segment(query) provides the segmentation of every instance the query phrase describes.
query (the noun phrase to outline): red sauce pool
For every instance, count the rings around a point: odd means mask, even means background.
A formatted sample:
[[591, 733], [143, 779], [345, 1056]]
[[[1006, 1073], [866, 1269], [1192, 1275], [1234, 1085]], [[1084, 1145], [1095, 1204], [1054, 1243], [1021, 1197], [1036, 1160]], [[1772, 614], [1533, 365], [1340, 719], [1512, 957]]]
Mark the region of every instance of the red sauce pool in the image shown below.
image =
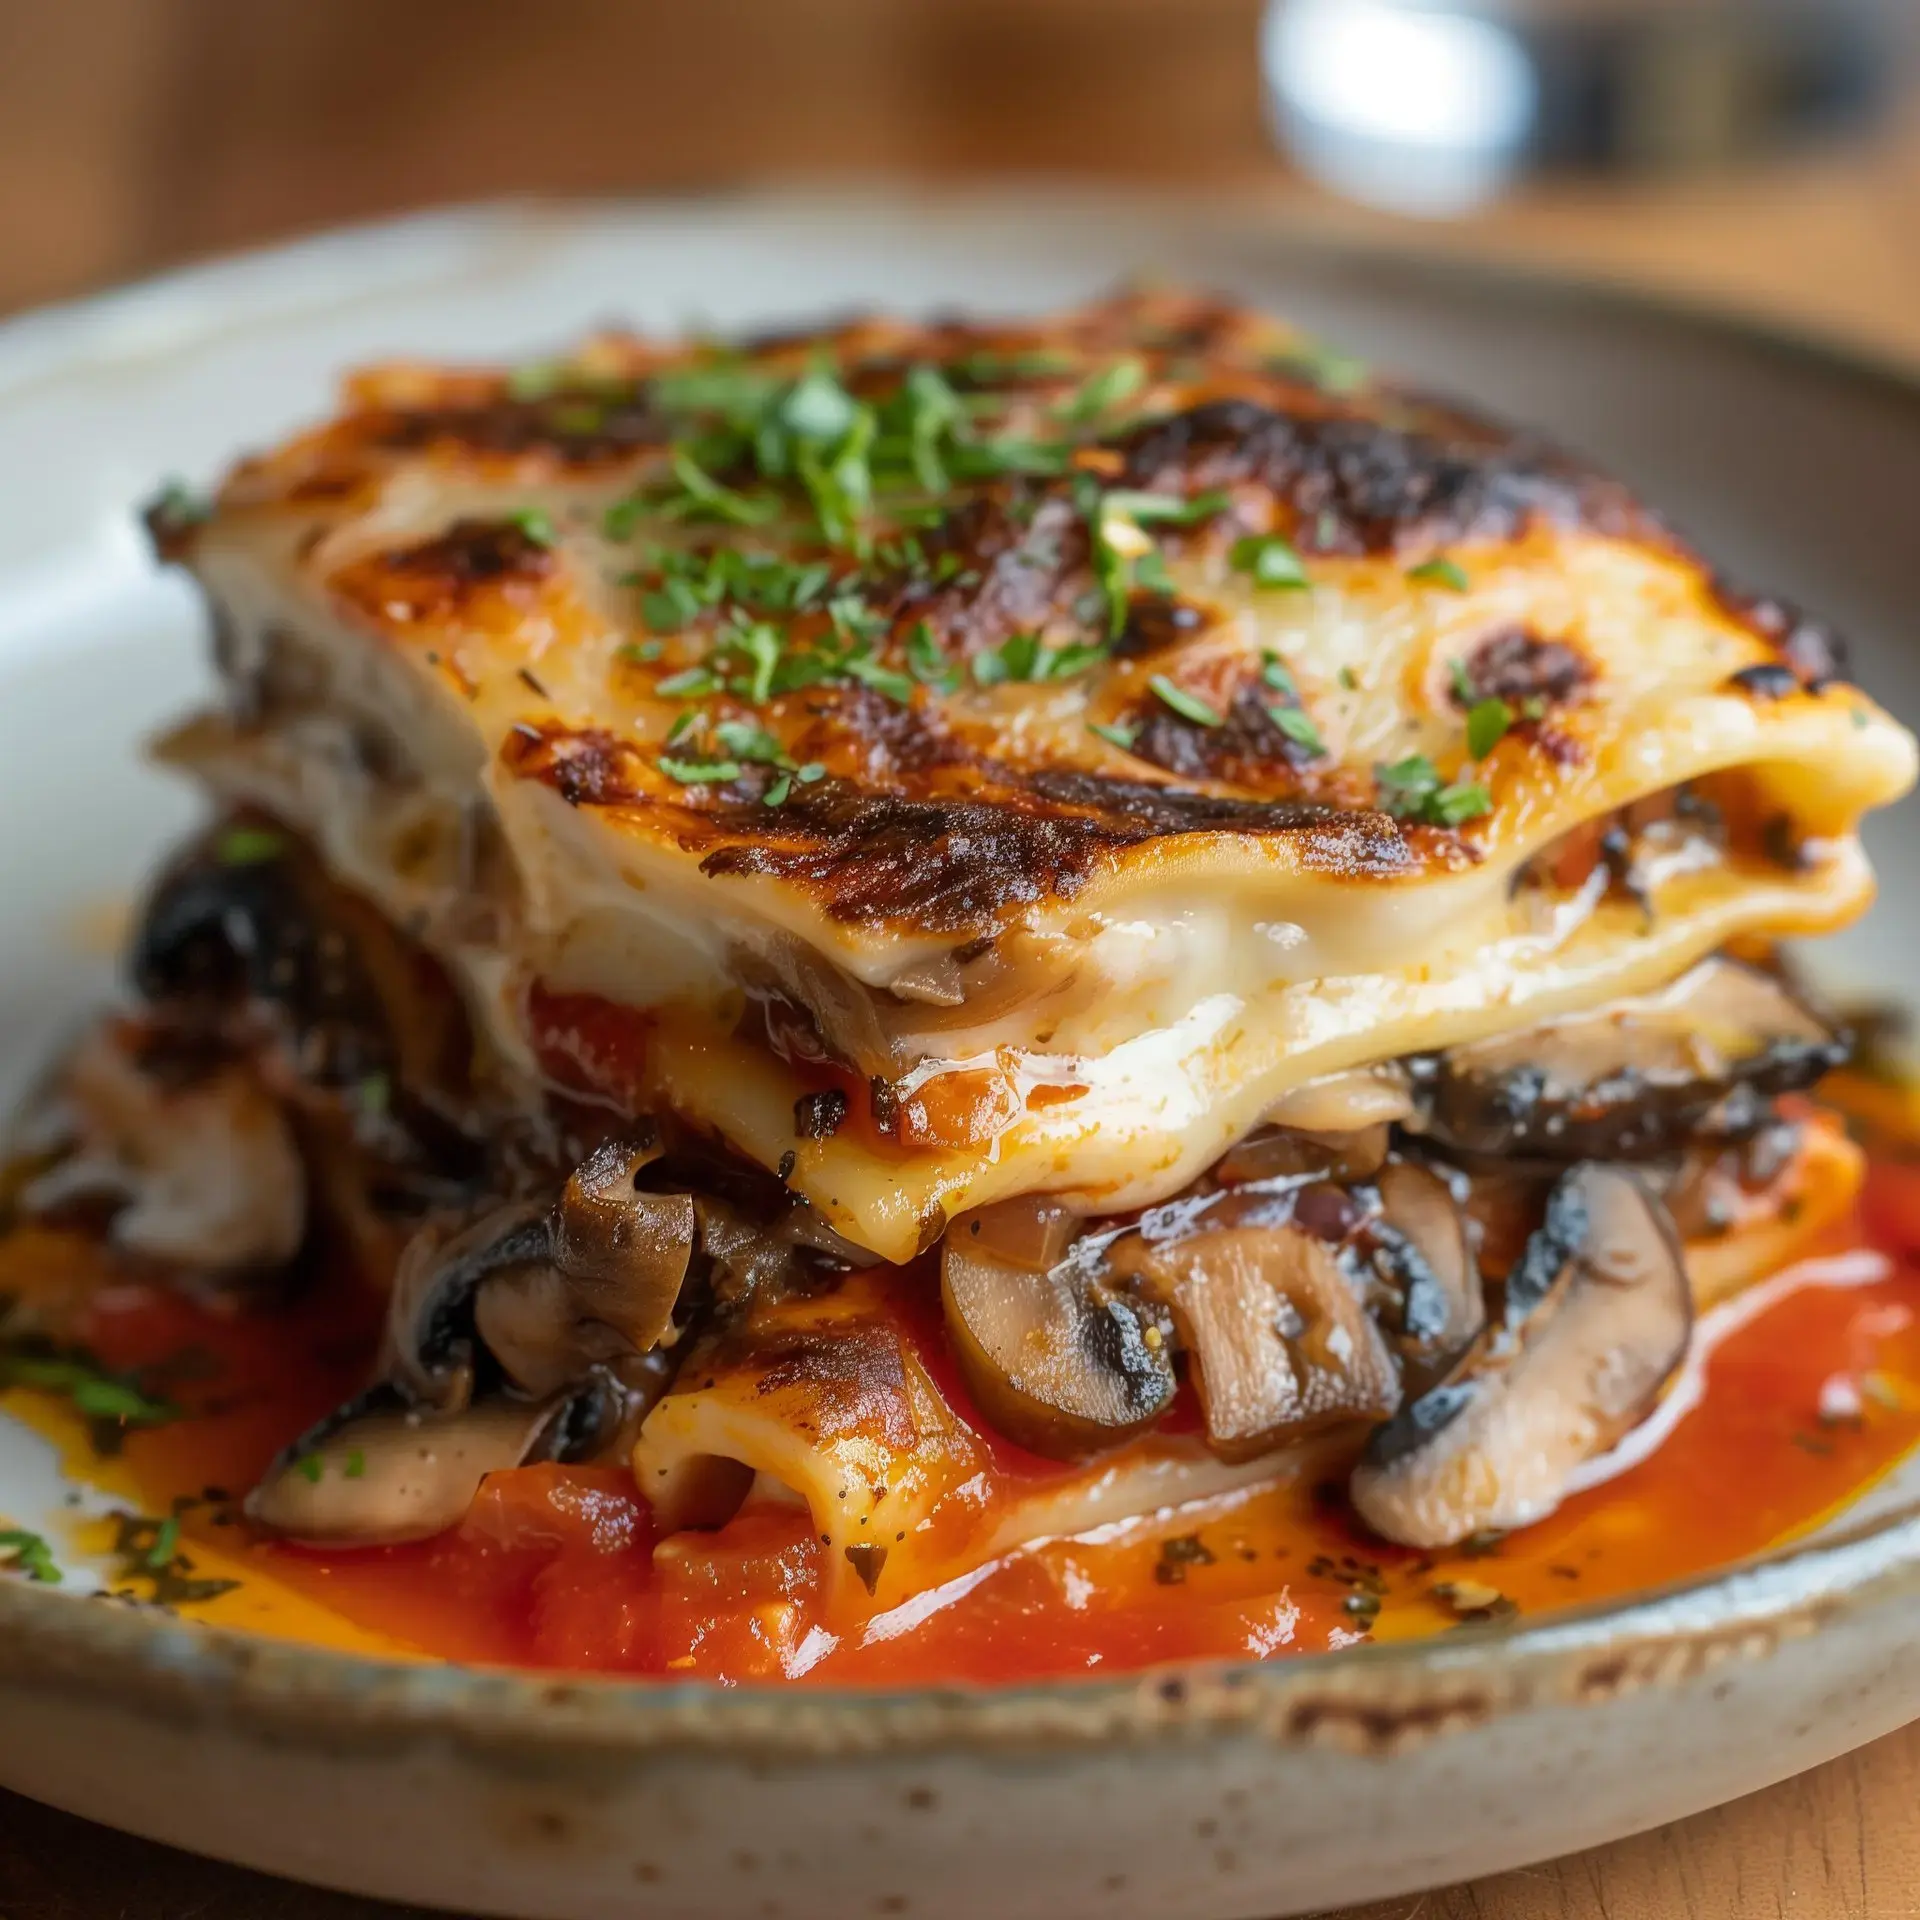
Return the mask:
[[252, 1538], [232, 1503], [281, 1445], [363, 1379], [374, 1326], [343, 1326], [339, 1302], [226, 1320], [159, 1291], [118, 1287], [99, 1295], [84, 1336], [105, 1366], [149, 1370], [191, 1414], [168, 1425], [128, 1431], [119, 1457], [92, 1463], [70, 1418], [18, 1391], [8, 1401], [70, 1440], [71, 1465], [162, 1517], [180, 1506], [180, 1544], [197, 1572], [237, 1579], [238, 1589], [189, 1610], [217, 1621], [305, 1639], [428, 1657], [536, 1668], [811, 1683], [1003, 1682], [1134, 1669], [1198, 1656], [1268, 1657], [1445, 1630], [1465, 1618], [1537, 1613], [1656, 1586], [1762, 1551], [1822, 1520], [1920, 1445], [1920, 1165], [1876, 1161], [1855, 1217], [1802, 1271], [1810, 1277], [1724, 1333], [1703, 1363], [1704, 1392], [1651, 1456], [1526, 1531], [1436, 1555], [1388, 1547], [1359, 1531], [1330, 1490], [1300, 1483], [1203, 1509], [1155, 1533], [1030, 1547], [862, 1628], [823, 1617], [820, 1550], [803, 1511], [753, 1506], [693, 1551], [660, 1554], [646, 1507], [624, 1469], [541, 1466], [492, 1476], [464, 1524], [434, 1540], [405, 1547], [324, 1553]]

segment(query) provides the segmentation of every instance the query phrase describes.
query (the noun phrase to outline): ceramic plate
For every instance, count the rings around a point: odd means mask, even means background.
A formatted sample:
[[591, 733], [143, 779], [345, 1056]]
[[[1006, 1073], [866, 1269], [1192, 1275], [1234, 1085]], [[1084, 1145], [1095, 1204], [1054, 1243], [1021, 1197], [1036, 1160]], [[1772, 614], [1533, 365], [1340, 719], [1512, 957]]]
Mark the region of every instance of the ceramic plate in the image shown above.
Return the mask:
[[[86, 1602], [84, 1565], [59, 1591], [0, 1580], [0, 1784], [172, 1843], [347, 1888], [506, 1915], [819, 1915], [1276, 1916], [1482, 1873], [1603, 1841], [1760, 1787], [1920, 1715], [1919, 1476], [1910, 1471], [1795, 1551], [1687, 1588], [1527, 1624], [1274, 1663], [997, 1692], [753, 1693], [382, 1663], [186, 1626], [156, 1613]], [[1183, 207], [1021, 201], [753, 201], [569, 212], [505, 209], [387, 225], [215, 266], [0, 328], [0, 956], [0, 1051], [13, 1086], [112, 983], [108, 943], [88, 936], [192, 815], [189, 797], [141, 765], [138, 740], [201, 685], [199, 617], [180, 584], [156, 576], [128, 511], [166, 473], [208, 480], [229, 456], [322, 411], [339, 368], [379, 354], [528, 357], [597, 321], [763, 323], [861, 304], [1037, 309], [1146, 268], [1251, 296], [1385, 364], [1548, 428], [1627, 476], [1726, 566], [1820, 608], [1854, 636], [1858, 675], [1894, 711], [1920, 717], [1920, 656], [1906, 642], [1920, 594], [1920, 388], [1802, 345], [1590, 290], [1311, 249]], [[1886, 901], [1826, 957], [1850, 982], [1910, 997], [1920, 963], [1920, 820], [1911, 803], [1874, 823]], [[66, 1490], [43, 1443], [0, 1420], [0, 1514], [59, 1535]]]

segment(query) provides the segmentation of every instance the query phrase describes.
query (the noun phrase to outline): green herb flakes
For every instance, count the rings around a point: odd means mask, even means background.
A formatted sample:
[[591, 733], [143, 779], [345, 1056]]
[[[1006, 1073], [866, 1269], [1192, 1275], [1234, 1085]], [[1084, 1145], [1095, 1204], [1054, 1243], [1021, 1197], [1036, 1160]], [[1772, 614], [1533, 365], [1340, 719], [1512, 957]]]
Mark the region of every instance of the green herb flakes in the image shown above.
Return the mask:
[[1256, 585], [1268, 588], [1307, 588], [1311, 583], [1300, 555], [1287, 541], [1276, 535], [1252, 535], [1237, 539], [1230, 550], [1230, 564], [1237, 570], [1251, 575]]
[[654, 692], [664, 698], [695, 700], [705, 698], [720, 690], [721, 682], [711, 668], [703, 665], [683, 670], [667, 676], [655, 683]]
[[1453, 828], [1491, 812], [1491, 798], [1484, 786], [1469, 782], [1444, 783], [1432, 762], [1423, 755], [1412, 755], [1394, 764], [1375, 766], [1375, 776], [1382, 806], [1397, 817], [1431, 825]]
[[537, 508], [522, 508], [508, 515], [507, 522], [517, 530], [526, 541], [539, 548], [551, 548], [556, 544], [557, 536], [552, 520], [544, 510]]
[[1474, 703], [1467, 713], [1467, 742], [1470, 758], [1484, 760], [1506, 735], [1514, 721], [1514, 711], [1504, 699], [1495, 697]]
[[47, 1584], [58, 1584], [62, 1577], [54, 1561], [48, 1542], [40, 1534], [21, 1528], [0, 1528], [0, 1560], [7, 1561], [30, 1581]]
[[1469, 576], [1456, 562], [1444, 557], [1435, 557], [1407, 569], [1406, 576], [1409, 580], [1426, 585], [1438, 586], [1457, 593], [1470, 591], [1471, 583]]
[[1154, 695], [1175, 714], [1195, 724], [1209, 728], [1217, 728], [1223, 724], [1222, 716], [1207, 702], [1184, 688], [1161, 672], [1152, 676], [1148, 684]]
[[1086, 379], [1075, 393], [1057, 409], [1060, 418], [1072, 422], [1090, 422], [1109, 412], [1136, 393], [1145, 384], [1147, 373], [1145, 363], [1136, 357], [1114, 362]]
[[288, 849], [289, 842], [284, 834], [274, 829], [254, 826], [235, 826], [222, 831], [215, 842], [215, 855], [219, 864], [226, 867], [242, 867], [266, 864], [282, 857]]
[[1314, 755], [1324, 755], [1326, 747], [1317, 725], [1302, 708], [1276, 705], [1267, 709], [1270, 718], [1287, 738]]
[[1293, 697], [1298, 693], [1294, 677], [1279, 655], [1271, 650], [1263, 652], [1262, 679], [1265, 685], [1286, 696]]
[[698, 761], [662, 755], [657, 763], [661, 772], [670, 779], [682, 785], [724, 784], [740, 778], [742, 767], [738, 760], [726, 759]]
[[1086, 723], [1090, 732], [1120, 750], [1131, 752], [1138, 738], [1140, 728], [1120, 723], [1090, 722]]

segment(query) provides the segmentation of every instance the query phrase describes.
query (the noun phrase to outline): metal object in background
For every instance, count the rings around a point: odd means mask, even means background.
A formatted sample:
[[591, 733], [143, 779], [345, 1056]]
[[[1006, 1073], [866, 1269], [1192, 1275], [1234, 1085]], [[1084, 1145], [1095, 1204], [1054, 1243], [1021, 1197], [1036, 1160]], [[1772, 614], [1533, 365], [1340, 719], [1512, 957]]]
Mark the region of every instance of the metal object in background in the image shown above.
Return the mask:
[[1274, 131], [1299, 161], [1343, 193], [1405, 211], [1445, 215], [1482, 202], [1525, 173], [1551, 168], [1606, 172], [1671, 170], [1744, 156], [1868, 124], [1893, 94], [1903, 67], [1913, 9], [1909, 0], [1269, 0], [1261, 39], [1264, 80]]

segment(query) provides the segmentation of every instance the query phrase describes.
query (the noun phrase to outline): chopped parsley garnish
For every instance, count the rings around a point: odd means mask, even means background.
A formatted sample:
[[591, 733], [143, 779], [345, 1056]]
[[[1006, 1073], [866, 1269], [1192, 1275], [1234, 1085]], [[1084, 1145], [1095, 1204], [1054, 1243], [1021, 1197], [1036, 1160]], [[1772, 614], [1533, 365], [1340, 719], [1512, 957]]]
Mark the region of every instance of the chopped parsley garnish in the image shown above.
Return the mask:
[[757, 723], [735, 720], [723, 720], [714, 725], [713, 732], [722, 747], [735, 759], [789, 769], [793, 763], [776, 738]]
[[1101, 739], [1123, 751], [1132, 751], [1140, 733], [1138, 727], [1122, 724], [1088, 721], [1088, 729]]
[[909, 669], [918, 681], [941, 692], [952, 692], [959, 684], [958, 673], [941, 649], [929, 623], [922, 619], [914, 626], [907, 638], [905, 649]]
[[791, 793], [793, 782], [791, 775], [781, 772], [762, 794], [762, 804], [774, 808], [784, 805]]
[[1465, 571], [1454, 561], [1445, 557], [1435, 557], [1407, 569], [1406, 577], [1413, 582], [1442, 587], [1455, 592], [1464, 593], [1470, 590], [1471, 582]]
[[1250, 574], [1257, 585], [1269, 588], [1304, 588], [1311, 584], [1301, 557], [1289, 542], [1276, 535], [1251, 535], [1236, 540], [1230, 550], [1230, 563], [1236, 570]]
[[41, 1535], [23, 1528], [0, 1528], [0, 1560], [8, 1561], [32, 1582], [58, 1584], [62, 1577], [55, 1563], [48, 1543]]
[[215, 855], [219, 864], [226, 867], [242, 867], [265, 864], [280, 858], [288, 849], [287, 836], [274, 829], [251, 826], [234, 826], [223, 831], [215, 842]]
[[740, 777], [742, 766], [738, 760], [724, 759], [697, 761], [662, 755], [657, 763], [662, 773], [677, 783], [685, 785], [724, 784]]
[[525, 401], [545, 398], [563, 389], [568, 382], [569, 368], [565, 361], [543, 361], [523, 364], [510, 370], [505, 379], [505, 390], [509, 398]]
[[1344, 394], [1354, 392], [1365, 386], [1370, 378], [1370, 369], [1367, 363], [1353, 356], [1311, 340], [1303, 340], [1289, 347], [1269, 363], [1276, 373], [1304, 380], [1330, 394]]
[[1072, 643], [1049, 648], [1036, 632], [1022, 631], [1012, 635], [998, 648], [985, 650], [973, 656], [969, 668], [975, 683], [985, 688], [1012, 682], [1039, 683], [1073, 678], [1107, 657], [1105, 647], [1084, 643]]
[[669, 674], [654, 684], [654, 692], [661, 697], [686, 700], [696, 700], [708, 697], [721, 689], [722, 683], [718, 675], [708, 666], [700, 665]]
[[870, 653], [862, 651], [848, 656], [843, 663], [843, 670], [848, 677], [891, 700], [904, 704], [911, 702], [916, 683], [909, 675], [888, 667]]
[[670, 454], [670, 468], [678, 493], [668, 493], [653, 503], [664, 515], [682, 519], [711, 519], [744, 526], [760, 525], [775, 516], [778, 506], [770, 500], [749, 497], [717, 481], [683, 448], [675, 447]]
[[1485, 759], [1506, 735], [1514, 721], [1514, 711], [1504, 699], [1494, 697], [1474, 703], [1467, 715], [1467, 740], [1469, 755], [1476, 760]]
[[355, 1447], [347, 1452], [342, 1469], [343, 1477], [349, 1479], [359, 1479], [365, 1477], [366, 1467], [365, 1453], [361, 1448]]
[[324, 1473], [324, 1462], [318, 1453], [309, 1453], [299, 1457], [294, 1464], [303, 1477], [313, 1484], [319, 1484]]
[[1216, 728], [1223, 724], [1222, 716], [1206, 701], [1182, 687], [1162, 672], [1149, 679], [1149, 688], [1162, 703], [1177, 715], [1203, 727]]
[[1285, 695], [1294, 696], [1297, 690], [1293, 676], [1279, 655], [1270, 649], [1263, 653], [1262, 679], [1267, 686]]
[[146, 1394], [130, 1380], [102, 1369], [91, 1358], [75, 1353], [57, 1355], [0, 1351], [0, 1387], [25, 1387], [62, 1395], [89, 1419], [126, 1425], [159, 1425], [179, 1417], [179, 1410], [172, 1402]]
[[552, 548], [558, 536], [551, 519], [544, 510], [537, 508], [522, 508], [508, 515], [506, 520], [530, 543], [541, 548]]
[[1062, 419], [1074, 422], [1094, 421], [1132, 396], [1145, 383], [1147, 368], [1139, 358], [1126, 358], [1115, 362], [1089, 377], [1072, 396], [1056, 410]]
[[1276, 705], [1267, 709], [1271, 719], [1290, 740], [1316, 755], [1325, 754], [1325, 744], [1317, 725], [1302, 708]]
[[1414, 755], [1389, 765], [1376, 765], [1375, 776], [1382, 806], [1397, 817], [1442, 827], [1455, 827], [1491, 812], [1491, 798], [1485, 786], [1471, 782], [1444, 783], [1433, 763], [1425, 755]]
[[[140, 1581], [150, 1584], [153, 1600], [164, 1606], [210, 1601], [236, 1589], [240, 1583], [230, 1579], [193, 1577], [194, 1563], [179, 1547], [178, 1501], [175, 1513], [162, 1519], [122, 1512], [114, 1516], [116, 1531], [114, 1551], [118, 1559], [117, 1577], [124, 1581]], [[307, 1456], [299, 1463], [303, 1471], [312, 1456]]]
[[169, 1515], [159, 1523], [152, 1543], [142, 1556], [145, 1566], [154, 1571], [164, 1570], [174, 1558], [178, 1548], [180, 1524], [178, 1515]]
[[1042, 652], [1041, 636], [1029, 630], [1013, 633], [999, 648], [985, 650], [974, 655], [970, 663], [970, 672], [977, 685], [988, 687], [1011, 681], [1025, 682], [1037, 679], [1035, 669]]
[[1480, 699], [1478, 689], [1464, 662], [1457, 657], [1449, 662], [1449, 673], [1452, 693], [1457, 703], [1464, 708], [1470, 708]]
[[1173, 597], [1177, 590], [1163, 555], [1156, 549], [1140, 555], [1133, 564], [1133, 579], [1135, 584], [1167, 597]]
[[1115, 488], [1104, 494], [1102, 504], [1106, 510], [1132, 521], [1137, 525], [1164, 524], [1190, 526], [1218, 514], [1230, 504], [1228, 495], [1222, 490], [1208, 490], [1185, 500], [1178, 496]]

